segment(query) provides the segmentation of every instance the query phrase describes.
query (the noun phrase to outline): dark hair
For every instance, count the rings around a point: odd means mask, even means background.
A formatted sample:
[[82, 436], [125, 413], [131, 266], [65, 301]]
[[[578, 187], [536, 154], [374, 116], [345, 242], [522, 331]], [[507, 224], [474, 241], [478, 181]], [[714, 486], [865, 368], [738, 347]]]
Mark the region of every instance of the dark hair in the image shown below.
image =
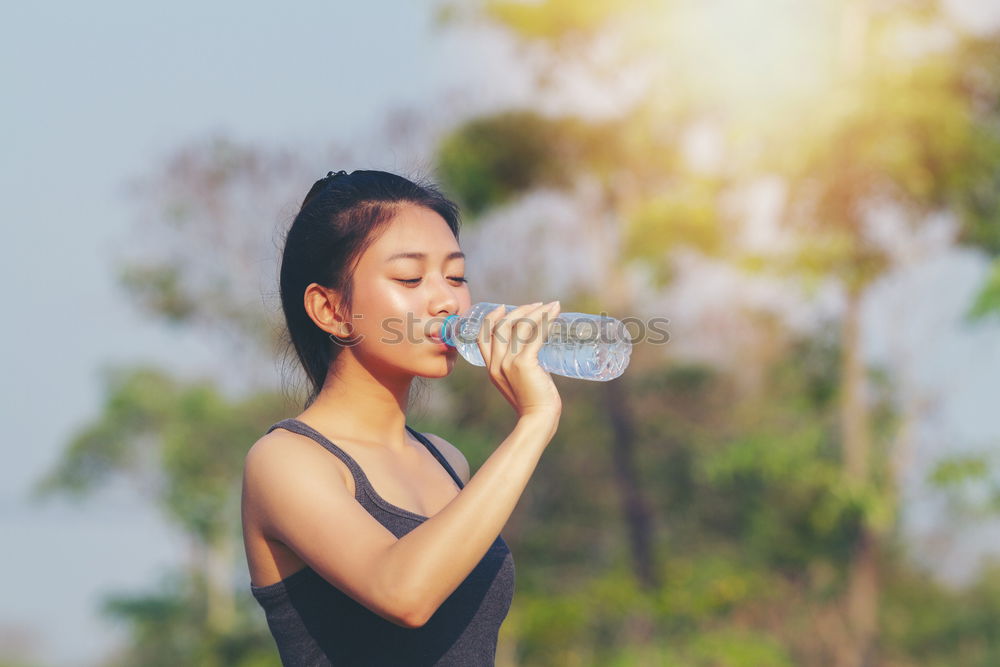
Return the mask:
[[458, 239], [460, 220], [458, 207], [431, 184], [418, 184], [401, 176], [382, 171], [358, 170], [348, 174], [343, 171], [328, 174], [313, 185], [306, 196], [285, 237], [280, 270], [280, 295], [287, 328], [288, 342], [294, 349], [310, 385], [310, 392], [304, 406], [310, 405], [321, 391], [330, 365], [343, 349], [312, 321], [304, 307], [304, 293], [309, 284], [314, 282], [337, 291], [346, 310], [351, 310], [353, 272], [363, 252], [374, 242], [401, 205], [409, 203], [427, 208], [441, 215]]

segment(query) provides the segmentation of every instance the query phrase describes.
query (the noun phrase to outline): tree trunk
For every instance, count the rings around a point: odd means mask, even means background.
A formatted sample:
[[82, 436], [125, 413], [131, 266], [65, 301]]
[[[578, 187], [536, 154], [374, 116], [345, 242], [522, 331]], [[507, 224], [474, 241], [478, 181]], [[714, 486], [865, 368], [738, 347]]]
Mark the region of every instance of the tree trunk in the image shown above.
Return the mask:
[[[650, 592], [660, 585], [657, 567], [655, 563], [653, 517], [639, 478], [636, 457], [637, 442], [635, 420], [628, 397], [625, 376], [603, 383], [604, 405], [612, 430], [612, 456], [615, 479], [627, 532], [632, 563], [640, 589]], [[597, 189], [597, 200], [591, 208], [594, 216], [588, 228], [592, 235], [591, 242], [595, 243], [600, 265], [598, 269], [605, 278], [599, 292], [602, 306], [620, 312], [623, 316], [631, 314], [632, 295], [624, 272], [620, 220], [624, 191], [606, 185]], [[629, 617], [623, 632], [631, 643], [647, 645], [655, 636], [655, 620], [648, 615], [641, 612]]]
[[641, 587], [646, 590], [655, 589], [660, 584], [654, 562], [653, 547], [653, 528], [651, 512], [641, 489], [635, 458], [635, 439], [634, 418], [629, 406], [623, 377], [605, 383], [605, 403], [613, 431], [612, 454], [616, 484], [619, 491], [635, 573]]
[[850, 653], [852, 667], [869, 667], [877, 664], [876, 650], [878, 633], [879, 581], [878, 562], [881, 538], [867, 523], [862, 529], [855, 544], [849, 575], [847, 604], [852, 645]]
[[205, 551], [206, 613], [206, 625], [212, 631], [219, 634], [224, 634], [232, 630], [236, 619], [236, 604], [232, 581], [235, 550], [234, 540], [228, 536], [222, 536], [209, 546]]
[[[641, 589], [651, 590], [659, 585], [655, 564], [652, 513], [637, 472], [635, 419], [628, 398], [627, 383], [624, 376], [604, 383], [604, 404], [613, 432], [612, 454], [615, 477], [626, 525], [634, 570]], [[605, 278], [600, 291], [601, 305], [618, 310], [623, 316], [631, 314], [632, 297], [624, 270], [620, 213], [629, 195], [624, 187], [617, 188], [605, 184], [596, 191], [598, 200], [592, 207], [594, 214], [591, 230], [601, 266], [601, 273]]]
[[[868, 407], [865, 400], [865, 370], [861, 352], [860, 323], [861, 290], [848, 290], [845, 314], [842, 324], [841, 375], [842, 394], [840, 412], [845, 478], [848, 487], [856, 491], [863, 489], [870, 483], [870, 435], [868, 425]], [[851, 645], [838, 660], [838, 667], [864, 667], [875, 664], [875, 646], [878, 630], [879, 585], [878, 558], [881, 539], [872, 526], [868, 517], [862, 517], [862, 524], [853, 548], [849, 568], [845, 605]]]

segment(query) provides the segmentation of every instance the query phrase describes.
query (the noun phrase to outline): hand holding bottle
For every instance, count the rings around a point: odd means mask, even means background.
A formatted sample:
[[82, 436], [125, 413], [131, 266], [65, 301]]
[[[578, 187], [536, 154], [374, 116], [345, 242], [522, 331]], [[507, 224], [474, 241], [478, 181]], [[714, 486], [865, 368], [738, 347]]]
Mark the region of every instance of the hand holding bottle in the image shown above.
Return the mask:
[[559, 313], [559, 302], [555, 301], [548, 304], [526, 304], [507, 312], [505, 306], [500, 306], [487, 314], [480, 329], [477, 343], [493, 383], [515, 409], [520, 417], [537, 414], [558, 418], [562, 407], [561, 399], [549, 373], [542, 369], [538, 361], [538, 354], [554, 318]]
[[[609, 316], [570, 312], [566, 313], [556, 312], [547, 321], [551, 324], [547, 327], [546, 338], [539, 349], [538, 362], [540, 367], [550, 373], [572, 378], [596, 381], [610, 381], [620, 376], [628, 366], [632, 349], [631, 334], [623, 323]], [[447, 317], [442, 324], [441, 337], [442, 341], [457, 348], [464, 359], [473, 364], [482, 366], [486, 364], [477, 342], [486, 315], [501, 309], [513, 312], [517, 307], [487, 302], [479, 302], [462, 315], [454, 314]]]

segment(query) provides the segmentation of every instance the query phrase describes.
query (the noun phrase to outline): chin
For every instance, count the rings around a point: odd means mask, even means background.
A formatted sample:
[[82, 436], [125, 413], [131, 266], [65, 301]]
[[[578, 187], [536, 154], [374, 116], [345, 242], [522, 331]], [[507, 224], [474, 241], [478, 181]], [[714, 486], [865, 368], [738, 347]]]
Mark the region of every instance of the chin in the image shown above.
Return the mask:
[[447, 354], [449, 355], [442, 355], [432, 364], [428, 364], [424, 372], [417, 373], [422, 377], [433, 378], [442, 378], [450, 375], [455, 365], [456, 355]]

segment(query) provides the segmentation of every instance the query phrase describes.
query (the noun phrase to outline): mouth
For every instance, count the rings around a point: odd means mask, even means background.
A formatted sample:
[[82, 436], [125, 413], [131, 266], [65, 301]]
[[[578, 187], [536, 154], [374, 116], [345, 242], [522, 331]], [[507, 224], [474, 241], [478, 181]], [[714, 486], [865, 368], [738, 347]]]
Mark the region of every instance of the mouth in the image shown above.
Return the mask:
[[430, 334], [426, 337], [432, 344], [440, 350], [449, 350], [454, 349], [449, 345], [444, 342], [439, 334]]

